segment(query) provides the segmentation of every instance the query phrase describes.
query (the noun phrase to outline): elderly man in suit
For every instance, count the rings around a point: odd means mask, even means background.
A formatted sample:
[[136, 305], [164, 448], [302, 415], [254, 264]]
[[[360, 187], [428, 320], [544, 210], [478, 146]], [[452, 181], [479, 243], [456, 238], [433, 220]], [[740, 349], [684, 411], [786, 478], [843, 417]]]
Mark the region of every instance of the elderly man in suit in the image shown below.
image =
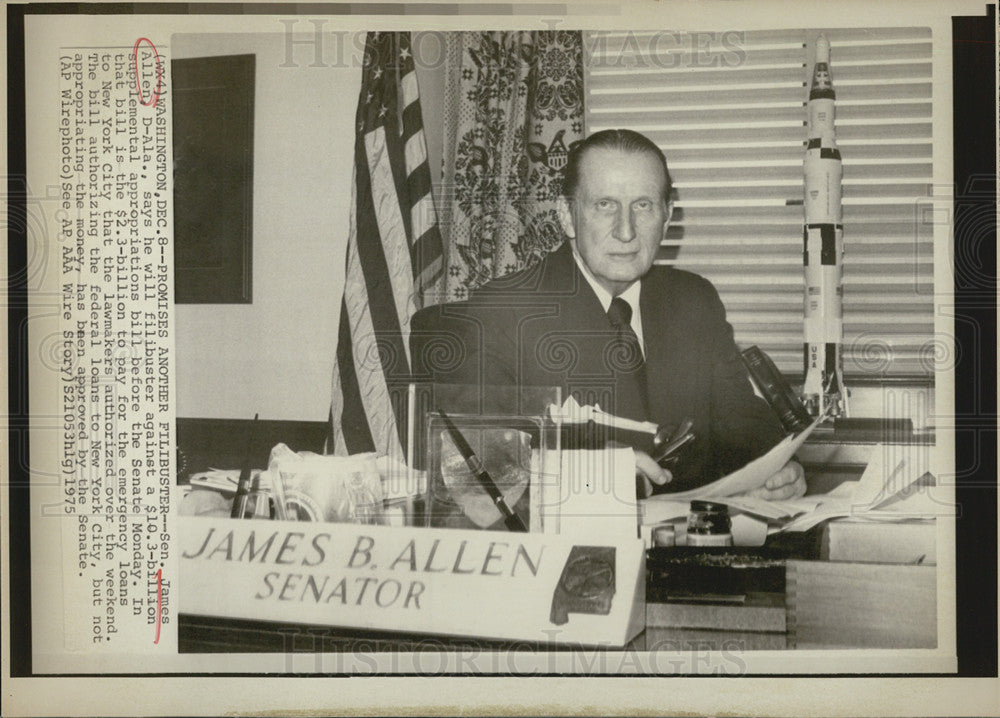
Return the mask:
[[[565, 171], [559, 219], [567, 240], [535, 267], [486, 283], [466, 302], [424, 309], [413, 318], [413, 360], [416, 373], [437, 382], [470, 384], [482, 387], [557, 386], [582, 403], [596, 403], [616, 415], [668, 425], [691, 419], [697, 439], [672, 473], [656, 465], [639, 446], [636, 469], [645, 493], [688, 489], [714, 480], [763, 453], [782, 438], [783, 432], [773, 412], [752, 390], [715, 288], [701, 276], [652, 263], [672, 217], [671, 180], [663, 153], [647, 137], [629, 130], [606, 130], [592, 135], [572, 150]], [[757, 495], [776, 500], [801, 495], [805, 489], [802, 467], [793, 461], [771, 477]], [[433, 366], [430, 342], [443, 333], [455, 341], [447, 365]], [[515, 394], [486, 388], [483, 405], [495, 410]]]

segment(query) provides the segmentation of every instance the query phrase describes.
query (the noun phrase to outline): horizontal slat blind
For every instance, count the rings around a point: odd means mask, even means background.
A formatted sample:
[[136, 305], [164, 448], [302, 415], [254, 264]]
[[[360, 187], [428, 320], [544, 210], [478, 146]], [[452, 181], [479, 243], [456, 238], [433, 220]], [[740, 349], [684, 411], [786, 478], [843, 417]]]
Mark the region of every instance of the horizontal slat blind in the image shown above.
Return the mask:
[[[707, 36], [678, 33], [590, 32], [584, 38], [587, 133], [624, 126], [645, 133], [664, 150], [676, 187], [675, 217], [656, 261], [703, 274], [719, 289], [740, 346], [759, 344], [788, 376], [801, 378], [803, 333], [802, 196], [807, 94], [817, 30], [780, 30]], [[823, 29], [831, 47], [831, 70], [836, 94], [836, 138], [843, 157], [844, 272], [844, 364], [847, 377], [929, 376], [933, 370], [933, 304], [932, 223], [920, 216], [921, 200], [929, 199], [932, 180], [932, 48], [929, 28]]]

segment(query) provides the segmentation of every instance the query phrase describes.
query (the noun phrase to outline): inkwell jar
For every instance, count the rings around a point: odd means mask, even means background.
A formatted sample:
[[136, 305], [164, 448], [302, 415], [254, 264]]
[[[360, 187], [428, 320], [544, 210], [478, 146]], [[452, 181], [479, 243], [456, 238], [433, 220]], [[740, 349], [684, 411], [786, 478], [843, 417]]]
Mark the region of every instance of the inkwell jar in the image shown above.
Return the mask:
[[695, 500], [690, 502], [690, 510], [687, 522], [687, 545], [700, 547], [723, 546], [733, 546], [732, 527], [727, 505], [709, 501]]

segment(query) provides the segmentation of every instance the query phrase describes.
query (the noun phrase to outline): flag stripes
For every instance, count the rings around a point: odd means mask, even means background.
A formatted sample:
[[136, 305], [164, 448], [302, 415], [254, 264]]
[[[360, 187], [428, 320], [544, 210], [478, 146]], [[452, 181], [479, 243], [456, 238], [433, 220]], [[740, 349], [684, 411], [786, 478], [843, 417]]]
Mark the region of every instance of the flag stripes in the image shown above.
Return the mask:
[[[411, 168], [416, 167], [426, 161], [426, 155], [425, 144], [422, 132], [409, 137], [406, 142], [405, 148], [406, 168]], [[412, 174], [408, 181], [413, 179], [417, 176]]]
[[426, 151], [415, 69], [412, 55], [409, 51], [409, 36], [402, 39], [401, 56], [401, 95], [403, 105], [401, 135], [406, 146], [405, 157], [409, 198], [412, 200], [410, 221], [412, 242], [411, 251], [413, 274], [419, 293], [418, 301], [422, 304], [430, 303], [425, 300], [435, 294], [443, 277], [443, 260], [442, 243], [431, 193], [431, 177]]
[[370, 260], [363, 265], [370, 289], [387, 275], [390, 283], [388, 297], [381, 287], [384, 298], [393, 300], [394, 308], [385, 307], [384, 320], [376, 325], [379, 329], [391, 329], [402, 334], [404, 354], [408, 355], [406, 344], [409, 334], [409, 319], [415, 310], [411, 260], [409, 255], [407, 237], [409, 230], [403, 228], [409, 212], [401, 211], [398, 195], [392, 191], [393, 177], [386, 146], [386, 134], [381, 128], [364, 137], [369, 164], [371, 184], [369, 196], [372, 202], [374, 219], [384, 252], [385, 274], [379, 266], [377, 272], [371, 271], [378, 264], [377, 252], [369, 250], [364, 256], [371, 256]]
[[435, 215], [415, 75], [408, 33], [368, 33], [356, 121], [355, 162], [345, 281], [331, 399], [331, 433], [336, 454], [376, 451], [403, 458], [406, 432], [405, 404], [397, 397], [409, 378], [409, 322], [424, 295], [442, 275], [441, 242]]

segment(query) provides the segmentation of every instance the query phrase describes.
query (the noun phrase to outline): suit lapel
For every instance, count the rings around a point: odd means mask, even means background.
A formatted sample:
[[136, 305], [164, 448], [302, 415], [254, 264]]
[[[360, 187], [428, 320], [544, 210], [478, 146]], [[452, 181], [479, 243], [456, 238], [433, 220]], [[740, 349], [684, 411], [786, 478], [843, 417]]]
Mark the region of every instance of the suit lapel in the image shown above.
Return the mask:
[[650, 420], [659, 423], [667, 421], [670, 413], [669, 400], [671, 383], [675, 374], [674, 361], [678, 347], [674, 346], [675, 325], [672, 319], [672, 313], [676, 304], [673, 286], [669, 280], [670, 270], [654, 268], [643, 278], [640, 293], [640, 303], [645, 353]]
[[[533, 317], [507, 317], [519, 325], [517, 341], [522, 344], [520, 355], [526, 371], [535, 381], [572, 385], [582, 377], [600, 375], [599, 356], [593, 354], [602, 333], [606, 342], [611, 333], [601, 304], [577, 266], [567, 242], [542, 260], [536, 286], [523, 288], [530, 292]], [[563, 364], [563, 359], [569, 359], [563, 349], [570, 346], [575, 357], [568, 366]], [[539, 357], [550, 355], [552, 359], [551, 364]]]
[[548, 270], [553, 273], [551, 285], [567, 295], [568, 301], [563, 302], [563, 310], [567, 313], [562, 318], [563, 325], [578, 330], [606, 329], [600, 320], [606, 317], [603, 307], [590, 285], [582, 273], [567, 241], [552, 256], [553, 261], [549, 263]]

